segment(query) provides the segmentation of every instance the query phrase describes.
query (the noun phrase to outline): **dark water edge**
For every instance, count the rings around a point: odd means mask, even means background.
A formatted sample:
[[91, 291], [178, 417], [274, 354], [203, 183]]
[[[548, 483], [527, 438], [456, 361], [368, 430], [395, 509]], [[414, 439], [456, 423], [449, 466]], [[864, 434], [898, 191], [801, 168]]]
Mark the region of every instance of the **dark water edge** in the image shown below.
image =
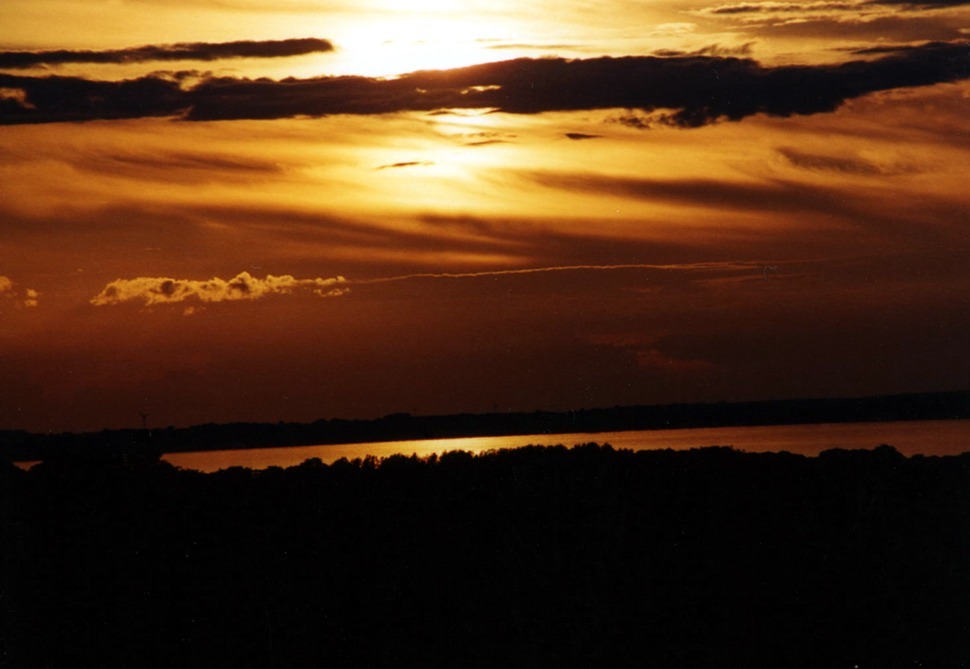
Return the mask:
[[27, 472], [0, 464], [2, 583], [1, 667], [847, 667], [970, 667], [970, 455], [905, 458], [889, 446], [867, 451], [829, 450], [816, 457], [710, 448], [685, 451], [617, 451], [592, 444], [577, 447], [532, 447], [474, 455], [459, 452], [423, 459], [398, 456], [254, 471], [234, 468], [211, 474], [180, 470], [162, 461], [47, 461]]

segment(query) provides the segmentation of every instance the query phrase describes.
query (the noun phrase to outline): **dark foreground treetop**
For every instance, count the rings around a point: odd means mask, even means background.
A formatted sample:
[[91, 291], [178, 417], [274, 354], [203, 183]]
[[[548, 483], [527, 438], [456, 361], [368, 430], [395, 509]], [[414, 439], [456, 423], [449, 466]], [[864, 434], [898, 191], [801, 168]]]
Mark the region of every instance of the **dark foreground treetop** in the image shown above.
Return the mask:
[[633, 453], [590, 444], [574, 448], [532, 447], [473, 456], [459, 451], [427, 459], [400, 456], [256, 471], [234, 468], [211, 474], [183, 471], [159, 461], [134, 463], [51, 460], [27, 472], [0, 465], [0, 613], [0, 667], [89, 667], [754, 667], [821, 668], [968, 667], [970, 603], [970, 456], [905, 458], [889, 446], [869, 451], [827, 451], [814, 459], [788, 454], [746, 454], [726, 448]]

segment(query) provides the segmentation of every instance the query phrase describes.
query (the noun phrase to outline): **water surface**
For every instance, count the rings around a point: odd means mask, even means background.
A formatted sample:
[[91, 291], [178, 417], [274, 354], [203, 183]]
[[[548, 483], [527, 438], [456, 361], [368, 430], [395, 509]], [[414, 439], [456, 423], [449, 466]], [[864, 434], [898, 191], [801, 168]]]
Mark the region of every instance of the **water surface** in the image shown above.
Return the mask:
[[873, 448], [881, 444], [890, 444], [905, 455], [951, 455], [970, 450], [970, 420], [920, 421], [700, 428], [692, 429], [525, 435], [442, 439], [210, 451], [166, 454], [164, 459], [179, 467], [209, 472], [233, 466], [258, 469], [274, 466], [286, 467], [297, 465], [310, 458], [318, 458], [327, 463], [343, 458], [354, 459], [370, 455], [382, 457], [398, 454], [425, 456], [455, 450], [477, 453], [494, 449], [519, 447], [531, 444], [570, 446], [586, 442], [608, 443], [617, 449], [646, 450], [668, 448], [678, 450], [715, 445], [730, 446], [749, 452], [768, 452], [785, 451], [812, 456], [831, 448]]

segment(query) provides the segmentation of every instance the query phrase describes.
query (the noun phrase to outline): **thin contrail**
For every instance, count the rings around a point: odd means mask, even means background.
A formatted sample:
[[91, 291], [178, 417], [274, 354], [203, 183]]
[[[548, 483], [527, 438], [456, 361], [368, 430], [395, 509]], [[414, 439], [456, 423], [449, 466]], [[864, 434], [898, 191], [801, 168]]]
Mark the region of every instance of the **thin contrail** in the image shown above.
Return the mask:
[[655, 270], [693, 270], [716, 269], [748, 269], [753, 266], [761, 266], [761, 263], [739, 262], [722, 263], [716, 262], [707, 263], [675, 264], [655, 264], [579, 265], [557, 266], [500, 270], [490, 270], [475, 272], [445, 273], [418, 273], [388, 277], [368, 279], [348, 279], [347, 283], [353, 285], [361, 285], [404, 281], [415, 279], [452, 279], [475, 278], [572, 271], [602, 271], [632, 269]]

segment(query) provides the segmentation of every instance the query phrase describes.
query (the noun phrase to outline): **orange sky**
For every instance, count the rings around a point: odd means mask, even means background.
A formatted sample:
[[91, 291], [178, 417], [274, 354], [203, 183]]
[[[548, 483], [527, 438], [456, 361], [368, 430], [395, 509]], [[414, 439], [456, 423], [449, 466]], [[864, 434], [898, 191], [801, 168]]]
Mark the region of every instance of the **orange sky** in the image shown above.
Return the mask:
[[138, 426], [145, 411], [154, 425], [381, 416], [385, 414], [581, 408], [630, 404], [850, 395], [967, 388], [970, 372], [970, 259], [967, 113], [970, 109], [970, 12], [961, 1], [797, 3], [487, 2], [344, 2], [7, 0], [0, 16], [0, 428], [58, 431]]

